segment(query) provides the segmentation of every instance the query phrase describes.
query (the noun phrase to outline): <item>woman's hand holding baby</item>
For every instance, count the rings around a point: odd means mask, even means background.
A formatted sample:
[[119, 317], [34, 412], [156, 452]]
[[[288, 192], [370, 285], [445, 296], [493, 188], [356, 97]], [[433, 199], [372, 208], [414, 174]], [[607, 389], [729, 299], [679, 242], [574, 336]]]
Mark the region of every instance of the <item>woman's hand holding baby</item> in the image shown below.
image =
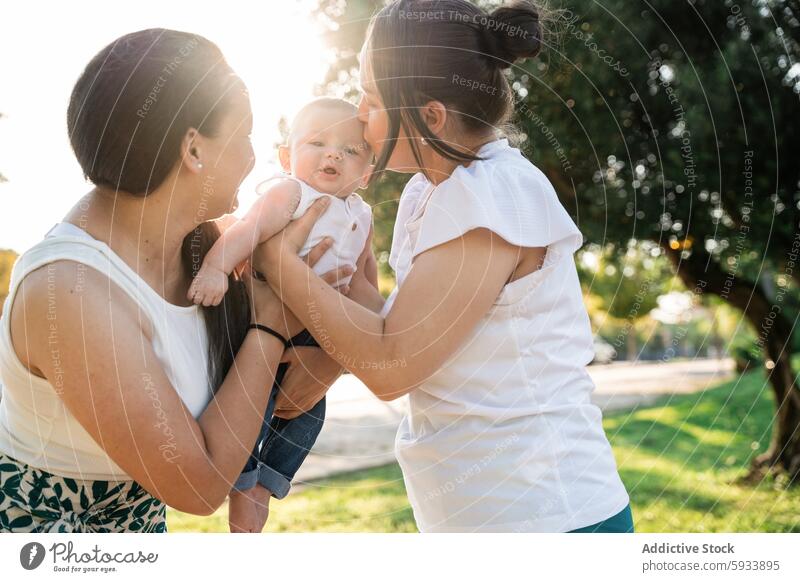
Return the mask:
[[325, 395], [330, 387], [341, 374], [343, 370], [339, 363], [326, 352], [324, 348], [312, 347], [293, 347], [285, 351], [281, 361], [290, 364], [282, 383], [276, 399], [275, 416], [288, 420], [292, 419], [313, 408]]
[[[254, 265], [259, 271], [270, 274], [269, 280], [275, 281], [274, 286], [280, 289], [280, 281], [277, 275], [281, 260], [298, 255], [309, 235], [314, 225], [325, 212], [330, 204], [330, 197], [321, 197], [312, 204], [302, 217], [293, 221], [279, 233], [258, 247], [254, 252], [253, 257]], [[341, 288], [336, 285], [338, 281], [355, 272], [354, 266], [344, 265], [320, 276], [326, 282], [346, 294], [348, 290], [345, 286]], [[303, 260], [312, 268], [330, 247], [333, 241], [325, 240], [313, 248]]]
[[251, 303], [251, 322], [266, 326], [280, 333], [287, 338], [292, 337], [303, 330], [303, 326], [290, 310], [286, 307], [266, 282], [260, 281], [253, 277], [249, 269], [245, 269], [242, 274], [242, 279], [246, 286]]
[[[275, 274], [279, 267], [279, 262], [283, 257], [297, 256], [307, 239], [314, 225], [330, 206], [330, 198], [326, 196], [316, 200], [300, 218], [291, 222], [280, 232], [256, 248], [253, 254], [253, 265], [261, 272], [267, 274]], [[316, 247], [309, 254], [315, 253]], [[321, 252], [316, 259], [322, 256]]]
[[[304, 243], [313, 225], [326, 210], [330, 202], [328, 198], [324, 197], [316, 201], [300, 219], [292, 222], [281, 232], [268, 241], [257, 246], [253, 253], [252, 264], [260, 273], [271, 273], [270, 264], [274, 261], [281, 261], [280, 255], [271, 255], [269, 246], [273, 245], [273, 251], [286, 252], [295, 257]], [[303, 327], [291, 311], [285, 308], [268, 284], [254, 279], [249, 274], [249, 269], [245, 269], [243, 276], [253, 299], [252, 310], [254, 322], [263, 324], [285, 334], [287, 338], [292, 337], [301, 331]], [[330, 248], [333, 241], [327, 239], [316, 245], [303, 260], [307, 263], [312, 268]], [[352, 266], [343, 266], [322, 275], [323, 280], [332, 285], [353, 272]], [[276, 285], [280, 287], [280, 280], [273, 275], [271, 279], [276, 281]], [[350, 289], [338, 288], [345, 294]], [[280, 246], [285, 242], [285, 247]]]

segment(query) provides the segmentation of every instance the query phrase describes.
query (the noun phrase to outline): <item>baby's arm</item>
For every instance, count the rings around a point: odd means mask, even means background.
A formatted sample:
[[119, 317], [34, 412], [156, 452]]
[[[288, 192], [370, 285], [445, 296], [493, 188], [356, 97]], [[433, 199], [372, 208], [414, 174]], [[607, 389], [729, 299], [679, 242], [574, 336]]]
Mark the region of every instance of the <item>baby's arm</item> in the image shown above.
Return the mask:
[[227, 228], [208, 252], [189, 289], [188, 296], [194, 303], [206, 306], [219, 304], [228, 288], [228, 276], [236, 266], [249, 257], [256, 246], [270, 238], [287, 225], [300, 200], [300, 186], [292, 180], [280, 180], [273, 183], [257, 200], [244, 217]]

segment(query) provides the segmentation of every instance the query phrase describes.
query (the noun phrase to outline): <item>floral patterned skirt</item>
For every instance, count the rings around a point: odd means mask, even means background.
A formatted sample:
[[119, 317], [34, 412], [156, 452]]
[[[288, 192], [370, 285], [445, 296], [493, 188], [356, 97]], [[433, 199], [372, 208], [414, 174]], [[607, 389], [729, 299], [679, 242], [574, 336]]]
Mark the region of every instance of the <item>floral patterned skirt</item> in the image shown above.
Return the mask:
[[31, 467], [0, 452], [0, 532], [166, 532], [165, 505], [134, 481], [79, 480], [56, 475]]

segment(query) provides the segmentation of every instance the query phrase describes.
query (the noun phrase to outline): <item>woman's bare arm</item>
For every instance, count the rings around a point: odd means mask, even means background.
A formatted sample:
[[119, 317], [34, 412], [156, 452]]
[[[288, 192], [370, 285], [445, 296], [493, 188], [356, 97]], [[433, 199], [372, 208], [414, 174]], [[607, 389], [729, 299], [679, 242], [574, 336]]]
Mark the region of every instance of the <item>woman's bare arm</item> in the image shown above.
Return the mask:
[[385, 319], [376, 313], [341, 296], [327, 286], [294, 255], [293, 248], [305, 234], [291, 224], [283, 233], [266, 242], [263, 254], [257, 249], [256, 261], [266, 270], [268, 279], [286, 303], [317, 340], [327, 338], [343, 366], [363, 381], [380, 399], [391, 400], [409, 392], [438, 370], [456, 350], [490, 308], [518, 264], [521, 250], [487, 229], [475, 229], [458, 238], [428, 250], [415, 258], [413, 266], [397, 296], [390, 312]]
[[279, 341], [266, 334], [250, 331], [236, 357], [235, 362], [216, 395], [196, 421], [168, 379], [151, 347], [150, 328], [131, 299], [99, 272], [68, 261], [60, 261], [27, 275], [13, 303], [12, 331], [16, 349], [30, 369], [38, 372], [53, 385], [70, 411], [93, 438], [124, 471], [155, 496], [174, 508], [198, 515], [209, 515], [221, 504], [241, 470], [257, 436], [276, 369], [284, 348]]
[[[286, 350], [281, 361], [289, 363], [289, 369], [284, 377], [276, 403], [275, 415], [285, 419], [292, 419], [309, 410], [318, 403], [343, 372], [342, 367], [332, 353], [328, 353], [326, 345], [319, 347], [298, 347]], [[336, 289], [348, 295], [353, 301], [379, 312], [384, 300], [377, 291], [377, 266], [371, 246], [372, 230], [357, 263], [357, 270], [349, 285]], [[322, 280], [331, 285], [352, 272], [349, 266], [343, 266], [321, 275]], [[317, 260], [318, 256], [311, 255], [323, 251], [328, 247], [322, 247], [304, 258], [305, 264], [312, 264], [309, 259]], [[354, 296], [357, 292], [351, 285], [360, 290], [362, 297]], [[370, 267], [370, 257], [373, 263]]]
[[357, 268], [350, 282], [348, 291], [346, 294], [350, 299], [372, 311], [378, 313], [382, 310], [385, 301], [378, 289], [378, 279], [377, 264], [372, 247], [372, 242], [374, 227], [371, 225], [368, 237], [364, 248], [356, 263]]

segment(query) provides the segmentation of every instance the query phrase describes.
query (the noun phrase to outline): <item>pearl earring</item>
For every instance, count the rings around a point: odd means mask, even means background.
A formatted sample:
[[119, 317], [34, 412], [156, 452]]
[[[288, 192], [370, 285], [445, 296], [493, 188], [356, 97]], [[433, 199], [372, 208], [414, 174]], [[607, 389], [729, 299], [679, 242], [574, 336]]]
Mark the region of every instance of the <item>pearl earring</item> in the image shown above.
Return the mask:
[[203, 164], [198, 162], [197, 164], [197, 168], [200, 169], [204, 168], [203, 167]]
[[428, 144], [428, 143], [427, 139], [423, 137], [422, 139], [421, 137], [421, 143], [423, 146], [427, 146]]

